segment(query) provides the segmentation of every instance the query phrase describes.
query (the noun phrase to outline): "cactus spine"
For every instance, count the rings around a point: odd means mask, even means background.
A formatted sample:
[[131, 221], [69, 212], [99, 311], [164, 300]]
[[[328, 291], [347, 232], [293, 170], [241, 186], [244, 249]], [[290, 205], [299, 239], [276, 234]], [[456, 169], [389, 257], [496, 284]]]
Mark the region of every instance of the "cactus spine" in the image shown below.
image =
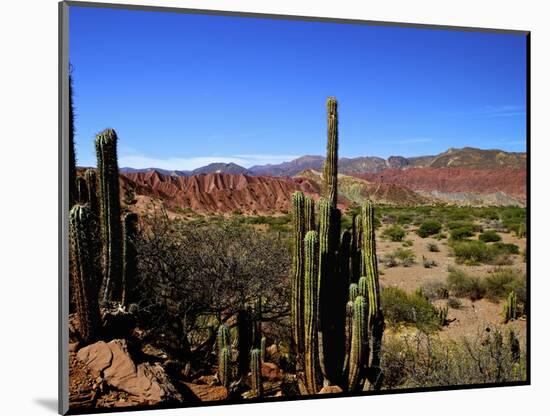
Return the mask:
[[304, 275], [305, 279], [304, 288], [304, 331], [303, 335], [304, 341], [304, 371], [306, 388], [309, 394], [314, 394], [318, 392], [319, 383], [318, 340], [317, 328], [318, 318], [318, 291], [317, 287], [318, 269], [318, 256], [319, 244], [317, 232], [313, 231], [309, 231], [306, 235], [305, 240], [305, 271]]
[[357, 296], [353, 304], [352, 328], [351, 343], [349, 358], [349, 369], [348, 390], [355, 391], [360, 384], [360, 378], [364, 369], [368, 355], [368, 349], [367, 310], [366, 301], [363, 296]]
[[72, 259], [71, 261], [74, 297], [80, 326], [80, 335], [85, 343], [89, 343], [97, 339], [99, 328], [99, 310], [98, 297], [97, 272], [94, 251], [95, 245], [91, 237], [92, 229], [92, 220], [88, 206], [76, 205], [70, 210], [69, 221], [71, 252]]
[[121, 223], [120, 218], [119, 175], [117, 159], [117, 135], [113, 129], [108, 129], [96, 135], [96, 143], [97, 165], [99, 180], [100, 205], [101, 209], [100, 220], [103, 245], [103, 257], [104, 279], [102, 300], [105, 302], [111, 300], [120, 301], [122, 285], [121, 278], [122, 267], [121, 262], [122, 242]]
[[253, 395], [253, 397], [261, 397], [263, 394], [263, 388], [261, 378], [261, 368], [260, 351], [257, 349], [253, 349], [250, 353], [251, 382], [251, 386]]
[[305, 214], [305, 198], [303, 192], [295, 192], [292, 196], [293, 245], [292, 268], [292, 297], [291, 304], [292, 326], [292, 335], [295, 351], [299, 356], [303, 349], [303, 341], [302, 337], [303, 329], [303, 283], [304, 261]]
[[137, 267], [137, 257], [136, 242], [138, 231], [138, 215], [134, 213], [127, 213], [124, 217], [124, 226], [123, 233], [124, 237], [123, 246], [123, 254], [122, 303], [125, 306], [136, 301]]

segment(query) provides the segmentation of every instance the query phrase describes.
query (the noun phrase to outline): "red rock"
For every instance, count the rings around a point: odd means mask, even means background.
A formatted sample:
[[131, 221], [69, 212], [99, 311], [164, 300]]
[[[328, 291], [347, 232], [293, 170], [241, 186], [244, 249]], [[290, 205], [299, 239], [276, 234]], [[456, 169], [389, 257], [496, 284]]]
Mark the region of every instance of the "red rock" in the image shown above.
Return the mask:
[[263, 362], [261, 367], [262, 377], [266, 378], [268, 380], [273, 381], [278, 380], [282, 380], [283, 376], [283, 372], [282, 371], [276, 364], [268, 362]]
[[319, 392], [318, 394], [328, 394], [341, 393], [344, 391], [338, 386], [324, 386]]

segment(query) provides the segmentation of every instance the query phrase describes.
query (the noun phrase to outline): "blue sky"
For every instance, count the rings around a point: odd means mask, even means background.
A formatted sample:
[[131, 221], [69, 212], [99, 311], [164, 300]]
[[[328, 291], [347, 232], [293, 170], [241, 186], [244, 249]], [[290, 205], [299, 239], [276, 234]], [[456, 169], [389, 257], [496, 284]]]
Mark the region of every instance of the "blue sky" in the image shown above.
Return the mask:
[[77, 158], [80, 166], [95, 166], [94, 134], [107, 127], [115, 128], [119, 136], [119, 165], [139, 168], [192, 169], [215, 161], [234, 162], [245, 166], [286, 161], [302, 155], [324, 154], [326, 137], [325, 99], [334, 94], [339, 102], [340, 155], [348, 157], [371, 155], [386, 157], [392, 155], [413, 156], [439, 153], [450, 147], [496, 148], [511, 151], [526, 151], [526, 38], [522, 35], [482, 33], [220, 16], [189, 15], [177, 13], [130, 11], [70, 6], [70, 60], [73, 70]]

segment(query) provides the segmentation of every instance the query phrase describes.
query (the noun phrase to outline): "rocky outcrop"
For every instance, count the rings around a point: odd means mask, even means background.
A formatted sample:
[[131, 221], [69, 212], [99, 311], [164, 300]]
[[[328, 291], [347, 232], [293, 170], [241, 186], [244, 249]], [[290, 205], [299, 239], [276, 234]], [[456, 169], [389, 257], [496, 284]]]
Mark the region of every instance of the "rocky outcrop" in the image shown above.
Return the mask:
[[164, 403], [182, 402], [183, 398], [171, 382], [160, 364], [143, 363], [136, 365], [129, 354], [126, 341], [118, 339], [108, 342], [100, 341], [78, 350], [77, 359], [84, 363], [93, 376], [99, 378], [111, 387], [127, 393], [132, 396], [132, 401], [142, 404], [152, 405]]

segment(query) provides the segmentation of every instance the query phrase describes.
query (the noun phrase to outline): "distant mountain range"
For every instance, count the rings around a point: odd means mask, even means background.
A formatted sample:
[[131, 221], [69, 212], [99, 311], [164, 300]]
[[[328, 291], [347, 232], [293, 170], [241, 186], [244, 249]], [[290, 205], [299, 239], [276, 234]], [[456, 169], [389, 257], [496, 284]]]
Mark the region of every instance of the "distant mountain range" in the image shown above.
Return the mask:
[[[486, 150], [469, 147], [459, 149], [451, 148], [437, 155], [413, 157], [391, 156], [387, 159], [371, 156], [339, 159], [339, 172], [348, 175], [378, 173], [388, 169], [433, 168], [446, 168], [489, 169], [526, 169], [526, 153], [507, 152], [500, 150]], [[307, 155], [288, 162], [277, 164], [257, 165], [247, 169], [234, 163], [214, 163], [189, 171], [176, 170], [172, 171], [156, 168], [135, 169], [126, 167], [120, 169], [122, 173], [145, 173], [155, 171], [163, 175], [172, 176], [190, 176], [214, 173], [241, 174], [256, 176], [294, 176], [305, 170], [322, 170], [324, 156]]]

